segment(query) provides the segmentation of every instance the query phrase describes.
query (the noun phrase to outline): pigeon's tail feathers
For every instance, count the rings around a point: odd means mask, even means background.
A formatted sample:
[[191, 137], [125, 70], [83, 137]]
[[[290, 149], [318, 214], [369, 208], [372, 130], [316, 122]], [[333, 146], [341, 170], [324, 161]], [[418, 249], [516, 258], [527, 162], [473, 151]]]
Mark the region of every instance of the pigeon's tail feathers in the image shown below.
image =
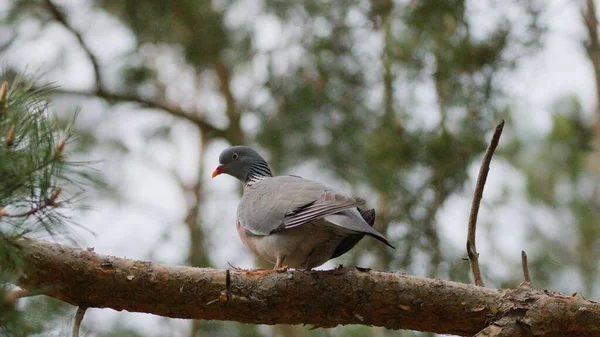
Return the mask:
[[[355, 208], [356, 209], [348, 210], [331, 215], [325, 217], [325, 220], [331, 223], [346, 229], [356, 232], [371, 236], [376, 239], [380, 241], [390, 247], [395, 249], [395, 247], [380, 233], [371, 227], [372, 225], [367, 222], [359, 211]], [[373, 218], [374, 220], [374, 213]]]

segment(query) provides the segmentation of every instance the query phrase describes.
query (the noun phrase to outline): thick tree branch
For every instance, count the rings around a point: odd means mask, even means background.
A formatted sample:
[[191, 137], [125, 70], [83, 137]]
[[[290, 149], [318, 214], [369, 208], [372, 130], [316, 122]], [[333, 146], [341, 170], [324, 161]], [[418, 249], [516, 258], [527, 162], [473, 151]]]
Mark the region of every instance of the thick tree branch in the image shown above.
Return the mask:
[[20, 286], [26, 289], [50, 289], [45, 294], [78, 306], [144, 312], [174, 318], [193, 318], [211, 320], [230, 320], [258, 324], [310, 324], [321, 327], [330, 327], [342, 324], [357, 324], [381, 326], [393, 329], [408, 329], [464, 336], [473, 336], [493, 322], [501, 323], [503, 318], [517, 321], [525, 333], [516, 336], [598, 336], [600, 332], [600, 306], [596, 303], [580, 298], [545, 292], [527, 287], [505, 290], [496, 290], [453, 282], [409, 276], [402, 273], [389, 273], [365, 270], [339, 269], [328, 271], [298, 271], [281, 273], [273, 271], [230, 271], [179, 266], [172, 266], [99, 255], [90, 250], [82, 250], [42, 241], [24, 239], [18, 241], [26, 267]]
[[135, 103], [147, 108], [162, 110], [173, 116], [187, 120], [200, 128], [201, 132], [205, 133], [208, 138], [225, 138], [225, 131], [214, 126], [200, 117], [189, 113], [177, 107], [150, 100], [134, 95], [123, 94], [106, 92], [107, 91], [92, 92], [88, 91], [68, 90], [57, 89], [52, 91], [57, 94], [74, 95], [88, 97], [95, 97], [117, 102], [126, 103]]
[[475, 284], [478, 286], [484, 286], [478, 261], [479, 254], [476, 249], [476, 227], [479, 208], [490, 167], [491, 160], [495, 150], [499, 143], [500, 137], [502, 133], [504, 125], [504, 120], [502, 120], [496, 127], [490, 143], [485, 153], [476, 184], [468, 224], [468, 230], [466, 247], [471, 268]]

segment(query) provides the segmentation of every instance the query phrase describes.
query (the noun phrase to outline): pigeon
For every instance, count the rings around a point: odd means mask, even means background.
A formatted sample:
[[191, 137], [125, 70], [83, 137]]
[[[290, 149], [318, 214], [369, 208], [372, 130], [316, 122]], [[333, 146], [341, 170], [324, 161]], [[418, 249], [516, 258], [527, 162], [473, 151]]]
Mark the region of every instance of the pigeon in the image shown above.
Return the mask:
[[221, 174], [227, 174], [240, 180], [243, 185], [243, 194], [237, 207], [236, 227], [243, 244], [260, 259], [273, 263], [276, 270], [291, 268], [309, 270], [319, 266], [331, 259], [340, 256], [350, 250], [366, 235], [370, 236], [392, 248], [395, 248], [382, 234], [372, 228], [375, 217], [375, 210], [363, 210], [358, 207], [366, 204], [363, 199], [348, 196], [338, 190], [320, 183], [292, 175], [284, 176], [274, 176], [268, 164], [258, 152], [247, 146], [232, 146], [222, 151], [219, 157], [219, 164], [212, 174], [213, 178]]

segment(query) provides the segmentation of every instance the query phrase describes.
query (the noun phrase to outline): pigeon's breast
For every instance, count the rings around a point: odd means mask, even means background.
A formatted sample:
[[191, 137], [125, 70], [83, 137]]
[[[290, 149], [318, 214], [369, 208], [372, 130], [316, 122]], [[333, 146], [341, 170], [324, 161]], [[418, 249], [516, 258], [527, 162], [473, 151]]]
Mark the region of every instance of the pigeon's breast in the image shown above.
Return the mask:
[[336, 226], [333, 226], [324, 220], [320, 220], [315, 222], [280, 231], [264, 236], [258, 236], [250, 234], [238, 223], [238, 232], [245, 246], [261, 259], [274, 263], [276, 262], [278, 257], [282, 258], [284, 265], [292, 268], [303, 269], [311, 269], [321, 265], [328, 261], [336, 248], [345, 237], [350, 233]]

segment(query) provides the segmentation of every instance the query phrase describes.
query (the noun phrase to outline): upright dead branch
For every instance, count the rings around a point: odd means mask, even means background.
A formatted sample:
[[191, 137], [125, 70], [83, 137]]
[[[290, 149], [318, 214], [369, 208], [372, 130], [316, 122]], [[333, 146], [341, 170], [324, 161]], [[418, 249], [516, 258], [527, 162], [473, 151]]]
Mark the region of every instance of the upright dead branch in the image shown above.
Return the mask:
[[468, 231], [466, 247], [471, 268], [475, 284], [478, 286], [484, 286], [478, 261], [479, 254], [476, 249], [476, 227], [479, 208], [488, 174], [492, 157], [497, 146], [498, 146], [505, 122], [502, 120], [496, 127], [490, 143], [485, 153], [476, 184], [471, 209], [468, 225]]

